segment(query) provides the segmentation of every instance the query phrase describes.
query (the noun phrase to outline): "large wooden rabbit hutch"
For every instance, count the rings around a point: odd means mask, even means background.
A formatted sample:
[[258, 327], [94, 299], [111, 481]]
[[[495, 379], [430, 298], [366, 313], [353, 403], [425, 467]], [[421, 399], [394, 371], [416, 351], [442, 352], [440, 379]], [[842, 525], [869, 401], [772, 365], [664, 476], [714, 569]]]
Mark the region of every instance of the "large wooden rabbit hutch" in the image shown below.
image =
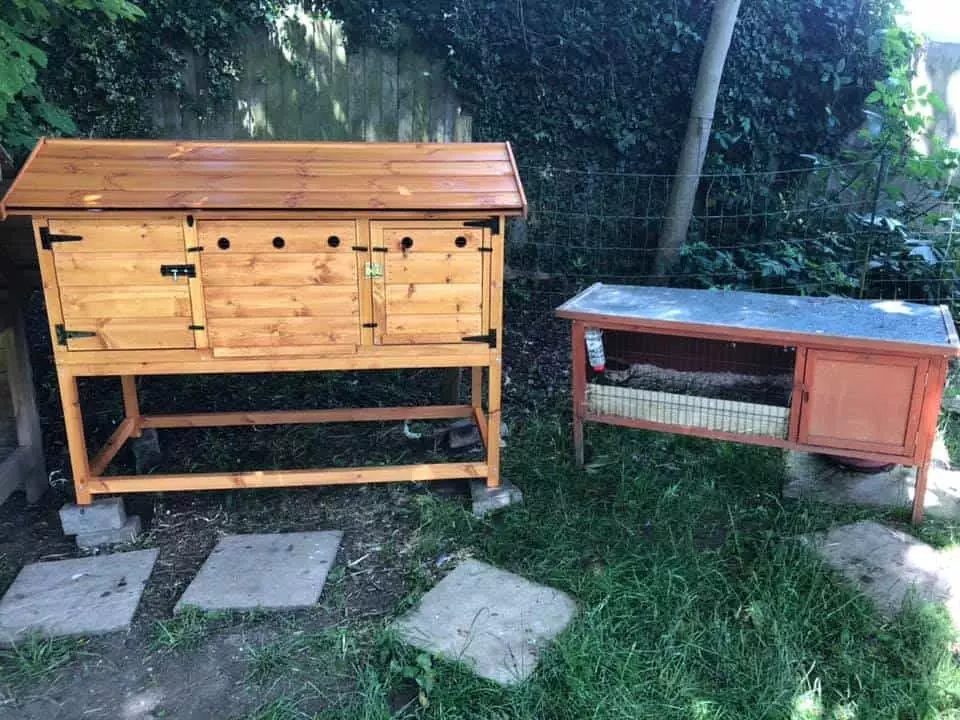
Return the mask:
[[[77, 501], [85, 505], [97, 494], [476, 478], [498, 486], [501, 395], [502, 297], [505, 216], [524, 214], [527, 205], [509, 144], [401, 144], [73, 140], [42, 139], [1, 204], [0, 212], [32, 216], [59, 381]], [[485, 443], [484, 460], [396, 466], [129, 476], [104, 473], [122, 446], [144, 429], [449, 418], [473, 418]], [[472, 397], [469, 404], [410, 407], [260, 411], [166, 415], [140, 414], [135, 379], [141, 375], [472, 367]], [[76, 380], [82, 376], [117, 376], [122, 386], [126, 416], [104, 447], [88, 456]]]
[[[948, 308], [897, 301], [867, 301], [838, 298], [795, 297], [755, 293], [595, 284], [560, 307], [557, 315], [572, 321], [574, 441], [578, 461], [583, 462], [585, 421], [598, 422], [780, 447], [829, 455], [918, 466], [913, 509], [913, 522], [921, 521], [928, 469], [949, 359], [960, 355], [960, 343]], [[601, 330], [606, 367], [594, 369], [588, 361], [585, 340], [588, 329]]]

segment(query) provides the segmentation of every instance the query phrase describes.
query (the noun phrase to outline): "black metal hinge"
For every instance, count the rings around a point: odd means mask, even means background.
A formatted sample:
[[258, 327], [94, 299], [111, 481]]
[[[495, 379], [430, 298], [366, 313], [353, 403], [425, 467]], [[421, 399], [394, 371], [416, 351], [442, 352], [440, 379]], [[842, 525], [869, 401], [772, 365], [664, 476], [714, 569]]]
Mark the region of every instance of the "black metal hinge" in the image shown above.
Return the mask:
[[493, 252], [493, 248], [487, 247], [482, 247], [478, 248], [479, 253], [480, 252], [492, 253]]
[[466, 336], [460, 339], [464, 342], [485, 342], [492, 348], [497, 348], [497, 337], [495, 329], [490, 329], [487, 334], [472, 336]]
[[160, 274], [163, 276], [169, 276], [175, 280], [181, 277], [193, 278], [196, 277], [196, 269], [194, 264], [181, 264], [177, 265], [160, 265]]
[[205, 329], [205, 325], [201, 325], [191, 324], [193, 325], [188, 325], [188, 329], [194, 331], [201, 331]]
[[376, 247], [372, 247], [372, 251], [375, 252], [381, 252], [385, 253], [388, 252], [388, 247], [382, 246], [378, 246]]
[[378, 326], [379, 325], [375, 322], [370, 322], [368, 323], [364, 323], [363, 322], [362, 327], [367, 328], [374, 328]]
[[83, 236], [79, 235], [59, 234], [51, 234], [48, 227], [42, 227], [39, 229], [41, 241], [41, 247], [48, 250], [52, 249], [52, 243], [57, 242], [78, 242], [83, 240]]
[[463, 223], [464, 227], [477, 227], [490, 229], [493, 234], [498, 235], [500, 234], [500, 220], [499, 216], [492, 216], [492, 218], [480, 220], [468, 220]]
[[186, 248], [186, 252], [190, 253], [193, 252], [201, 252], [205, 249], [204, 248], [203, 246], [194, 246]]
[[96, 337], [96, 332], [88, 331], [75, 331], [67, 330], [63, 324], [55, 324], [55, 330], [58, 344], [65, 346], [67, 345], [69, 339], [85, 338]]
[[365, 246], [356, 245], [352, 247], [352, 250], [358, 252], [365, 252], [369, 249]]

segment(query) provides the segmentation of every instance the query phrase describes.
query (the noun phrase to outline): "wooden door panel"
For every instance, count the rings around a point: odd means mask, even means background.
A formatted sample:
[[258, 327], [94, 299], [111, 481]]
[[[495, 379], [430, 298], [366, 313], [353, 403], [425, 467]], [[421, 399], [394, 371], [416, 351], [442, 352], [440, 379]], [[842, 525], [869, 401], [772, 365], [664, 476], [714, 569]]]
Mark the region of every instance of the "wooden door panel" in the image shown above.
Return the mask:
[[480, 335], [487, 329], [488, 298], [489, 234], [484, 228], [465, 227], [463, 222], [445, 220], [432, 222], [371, 222], [371, 245], [375, 250], [374, 263], [383, 263], [372, 284], [373, 306], [375, 322], [374, 340], [377, 344], [459, 343], [466, 337]]
[[188, 266], [182, 219], [53, 219], [47, 222], [63, 322], [56, 340], [72, 351], [179, 349], [194, 348], [196, 344], [189, 281], [184, 275], [175, 278], [162, 274], [162, 266]]
[[912, 454], [915, 445], [923, 392], [929, 361], [924, 359], [861, 353], [808, 350], [804, 381], [805, 393], [801, 409], [800, 442], [809, 445], [903, 455]]

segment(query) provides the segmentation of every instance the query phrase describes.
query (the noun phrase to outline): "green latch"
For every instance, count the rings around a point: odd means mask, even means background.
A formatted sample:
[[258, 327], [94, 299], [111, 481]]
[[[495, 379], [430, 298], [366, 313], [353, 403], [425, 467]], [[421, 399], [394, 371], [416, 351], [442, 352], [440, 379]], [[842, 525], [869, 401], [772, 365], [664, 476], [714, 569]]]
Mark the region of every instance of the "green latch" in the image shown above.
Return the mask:
[[383, 265], [379, 263], [367, 263], [365, 266], [365, 277], [368, 279], [383, 278]]

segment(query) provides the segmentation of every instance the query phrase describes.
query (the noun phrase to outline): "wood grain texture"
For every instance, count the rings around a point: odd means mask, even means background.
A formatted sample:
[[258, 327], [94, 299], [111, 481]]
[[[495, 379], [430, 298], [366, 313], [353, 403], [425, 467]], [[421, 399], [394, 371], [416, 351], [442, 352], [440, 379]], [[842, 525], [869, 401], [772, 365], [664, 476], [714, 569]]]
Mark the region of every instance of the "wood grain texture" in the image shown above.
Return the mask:
[[317, 254], [269, 253], [246, 254], [227, 252], [220, 254], [205, 252], [203, 263], [203, 281], [207, 289], [217, 286], [320, 286], [341, 285], [356, 286], [356, 261], [352, 252], [341, 252]]
[[112, 287], [66, 286], [61, 291], [61, 301], [64, 319], [68, 322], [80, 318], [113, 317], [117, 318], [176, 317], [191, 318], [192, 314], [189, 290], [185, 283], [173, 284], [169, 279], [167, 285], [156, 285], [124, 287]]
[[[354, 222], [306, 222], [245, 220], [241, 221], [199, 221], [198, 226], [199, 244], [204, 247], [208, 256], [235, 253], [325, 253], [334, 252], [353, 253], [352, 247], [356, 241], [356, 227]], [[217, 245], [222, 237], [229, 241], [229, 250], [221, 250]], [[335, 248], [330, 245], [330, 237], [336, 237], [340, 244]], [[274, 242], [277, 237], [283, 241], [283, 248], [276, 248]]]
[[357, 316], [359, 312], [359, 294], [357, 288], [351, 285], [332, 285], [326, 286], [277, 287], [208, 286], [205, 291], [206, 317], [211, 318], [242, 317], [306, 317]]
[[[420, 252], [461, 253], [477, 253], [482, 245], [483, 235], [482, 230], [473, 228], [434, 229], [425, 224], [403, 228], [388, 228], [383, 231], [381, 244], [388, 248], [389, 252], [407, 252], [409, 258]], [[403, 242], [406, 237], [413, 243], [406, 251]], [[457, 238], [462, 238], [462, 246], [457, 244]]]
[[406, 285], [386, 285], [385, 290], [385, 300], [389, 313], [393, 315], [429, 314], [440, 315], [448, 314], [479, 315], [482, 309], [483, 289], [480, 284], [422, 284], [413, 283]]
[[341, 422], [363, 422], [453, 419], [471, 417], [473, 409], [469, 406], [451, 405], [447, 406], [392, 407], [388, 408], [343, 408], [308, 410], [205, 413], [174, 415], [160, 415], [143, 417], [143, 427], [156, 428], [220, 427], [254, 425], [311, 424]]
[[118, 318], [101, 317], [72, 319], [66, 327], [68, 331], [90, 332], [95, 334], [90, 337], [68, 338], [66, 347], [70, 350], [94, 351], [99, 350], [142, 350], [176, 348], [190, 348], [195, 346], [193, 333], [189, 328], [190, 320], [186, 318], [168, 317], [150, 317]]
[[323, 317], [253, 318], [211, 318], [208, 327], [208, 333], [212, 347], [258, 347], [304, 345], [320, 346], [329, 344], [338, 345], [360, 343], [360, 327], [357, 315], [335, 315]]
[[54, 251], [54, 262], [56, 269], [56, 280], [61, 288], [73, 287], [160, 286], [168, 288], [187, 288], [187, 280], [184, 276], [177, 279], [161, 275], [161, 265], [177, 265], [186, 263], [182, 246], [179, 253], [129, 252], [89, 253], [66, 253]]
[[75, 140], [49, 139], [39, 145], [29, 165], [0, 205], [0, 212], [28, 213], [40, 209], [347, 209], [488, 210], [521, 214], [525, 209], [519, 178], [506, 143], [412, 143], [200, 142], [133, 140]]
[[81, 241], [60, 244], [56, 245], [56, 250], [61, 253], [108, 252], [115, 251], [165, 252], [178, 253], [182, 251], [183, 243], [180, 218], [150, 220], [90, 219], [64, 219], [50, 218], [49, 223], [50, 234], [59, 235], [74, 235], [83, 237]]
[[401, 254], [387, 252], [385, 262], [385, 281], [389, 284], [399, 284], [422, 283], [430, 284], [473, 283], [479, 285], [482, 280], [482, 253], [410, 253], [405, 257]]

